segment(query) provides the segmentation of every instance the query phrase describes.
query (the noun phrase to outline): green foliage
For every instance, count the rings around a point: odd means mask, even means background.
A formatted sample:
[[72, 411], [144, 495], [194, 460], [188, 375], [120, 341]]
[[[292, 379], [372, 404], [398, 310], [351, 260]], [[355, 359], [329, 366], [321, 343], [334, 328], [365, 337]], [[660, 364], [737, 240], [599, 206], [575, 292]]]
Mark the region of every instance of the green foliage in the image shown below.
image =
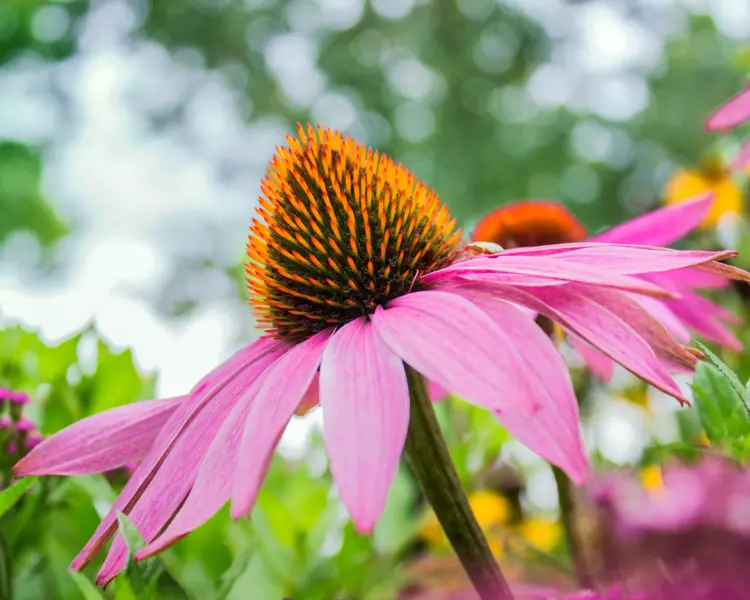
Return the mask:
[[5, 490], [0, 493], [0, 518], [4, 515], [20, 500], [22, 496], [36, 481], [36, 477], [27, 477], [21, 479]]
[[748, 413], [746, 391], [739, 383], [739, 378], [719, 359], [704, 347], [704, 351], [713, 363], [700, 362], [697, 366], [693, 386], [697, 410], [709, 441], [718, 448], [723, 449], [741, 460], [745, 460], [750, 450], [750, 417]]
[[47, 245], [57, 241], [68, 232], [68, 228], [40, 191], [40, 181], [41, 171], [40, 158], [37, 152], [23, 145], [12, 142], [4, 142], [0, 140], [0, 216], [0, 245], [11, 232], [18, 230], [28, 230], [37, 237], [42, 244]]

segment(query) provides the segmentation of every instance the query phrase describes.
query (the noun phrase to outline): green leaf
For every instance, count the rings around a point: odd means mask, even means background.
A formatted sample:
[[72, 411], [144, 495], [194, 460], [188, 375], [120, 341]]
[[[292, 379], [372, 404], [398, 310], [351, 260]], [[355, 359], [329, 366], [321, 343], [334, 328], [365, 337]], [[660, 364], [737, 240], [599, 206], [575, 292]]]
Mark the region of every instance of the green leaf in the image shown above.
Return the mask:
[[746, 395], [746, 387], [742, 385], [736, 374], [716, 355], [707, 347], [699, 341], [695, 341], [695, 343], [701, 351], [705, 354], [707, 358], [729, 382], [732, 386], [741, 400], [744, 402]]
[[726, 449], [731, 448], [737, 441], [742, 439], [750, 433], [750, 418], [743, 403], [742, 396], [738, 393], [735, 384], [720, 369], [709, 363], [702, 362], [697, 365], [693, 386], [697, 409], [703, 426], [710, 441]]
[[156, 558], [151, 558], [138, 562], [134, 560], [135, 553], [147, 545], [140, 532], [127, 515], [118, 511], [117, 516], [119, 530], [125, 541], [129, 553], [126, 571], [121, 577], [126, 578], [136, 597], [142, 599], [155, 597], [156, 582], [162, 570]]
[[70, 575], [73, 579], [86, 600], [106, 600], [106, 598], [98, 588], [85, 576], [79, 572], [71, 571]]
[[214, 600], [226, 600], [229, 596], [237, 582], [247, 570], [254, 553], [254, 548], [252, 544], [248, 544], [248, 546], [238, 554], [227, 571], [221, 576], [221, 584]]
[[38, 478], [34, 476], [32, 477], [26, 477], [21, 479], [0, 494], [0, 516], [4, 515], [9, 510], [20, 500], [24, 493]]

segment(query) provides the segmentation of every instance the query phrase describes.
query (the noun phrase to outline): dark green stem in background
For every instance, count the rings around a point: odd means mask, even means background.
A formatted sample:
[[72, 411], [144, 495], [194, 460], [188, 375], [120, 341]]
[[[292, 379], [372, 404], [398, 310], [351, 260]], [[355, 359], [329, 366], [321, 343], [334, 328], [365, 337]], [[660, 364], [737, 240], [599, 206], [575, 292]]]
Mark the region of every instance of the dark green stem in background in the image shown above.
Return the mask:
[[512, 600], [513, 596], [479, 526], [474, 517], [467, 498], [454, 467], [436, 417], [424, 378], [408, 366], [406, 367], [411, 399], [410, 423], [405, 448], [406, 459], [471, 582], [482, 600]]
[[560, 517], [563, 527], [568, 549], [579, 584], [584, 588], [593, 589], [593, 579], [587, 562], [583, 545], [576, 528], [572, 490], [572, 483], [563, 470], [553, 464], [552, 468], [557, 486], [560, 511]]

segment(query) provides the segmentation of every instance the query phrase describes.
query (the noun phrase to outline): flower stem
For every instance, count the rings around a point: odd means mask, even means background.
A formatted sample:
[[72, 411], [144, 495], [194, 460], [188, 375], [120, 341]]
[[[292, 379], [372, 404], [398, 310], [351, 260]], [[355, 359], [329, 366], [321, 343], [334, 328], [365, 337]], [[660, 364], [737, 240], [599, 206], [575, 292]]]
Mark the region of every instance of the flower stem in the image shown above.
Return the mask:
[[406, 367], [411, 399], [410, 422], [405, 448], [406, 459], [471, 582], [482, 600], [512, 600], [513, 596], [479, 526], [476, 521], [451, 459], [436, 417], [424, 378], [408, 366]]
[[585, 555], [584, 546], [579, 537], [575, 521], [571, 481], [561, 468], [553, 465], [552, 468], [557, 486], [561, 519], [568, 549], [579, 584], [584, 588], [593, 589], [593, 579], [589, 569], [588, 562]]

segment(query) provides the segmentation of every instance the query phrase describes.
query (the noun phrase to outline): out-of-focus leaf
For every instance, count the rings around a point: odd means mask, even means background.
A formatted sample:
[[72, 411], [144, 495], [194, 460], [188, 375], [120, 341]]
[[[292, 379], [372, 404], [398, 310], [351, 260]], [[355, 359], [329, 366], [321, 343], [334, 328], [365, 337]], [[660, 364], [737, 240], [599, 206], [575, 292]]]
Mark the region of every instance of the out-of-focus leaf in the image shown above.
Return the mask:
[[36, 482], [37, 477], [34, 476], [30, 477], [25, 477], [21, 479], [0, 494], [0, 516], [4, 515], [9, 510], [18, 502], [26, 491], [28, 489]]
[[737, 393], [736, 387], [729, 377], [712, 364], [702, 362], [697, 365], [693, 386], [696, 405], [707, 436], [711, 443], [728, 450], [733, 447], [750, 433], [750, 420], [741, 395]]
[[115, 600], [138, 600], [138, 597], [132, 587], [127, 577], [118, 577], [114, 583], [114, 592]]
[[70, 575], [73, 579], [84, 596], [85, 600], [106, 600], [106, 596], [84, 575], [75, 571], [71, 571]]
[[144, 382], [136, 369], [131, 351], [127, 349], [119, 353], [113, 353], [101, 339], [97, 349], [98, 353], [97, 368], [94, 378], [94, 385], [91, 398], [90, 411], [96, 413], [129, 403], [139, 398]]
[[249, 545], [237, 555], [230, 567], [221, 578], [221, 585], [215, 596], [215, 600], [226, 600], [229, 596], [237, 582], [247, 570], [251, 560], [254, 554], [254, 550], [251, 544], [247, 544]]

